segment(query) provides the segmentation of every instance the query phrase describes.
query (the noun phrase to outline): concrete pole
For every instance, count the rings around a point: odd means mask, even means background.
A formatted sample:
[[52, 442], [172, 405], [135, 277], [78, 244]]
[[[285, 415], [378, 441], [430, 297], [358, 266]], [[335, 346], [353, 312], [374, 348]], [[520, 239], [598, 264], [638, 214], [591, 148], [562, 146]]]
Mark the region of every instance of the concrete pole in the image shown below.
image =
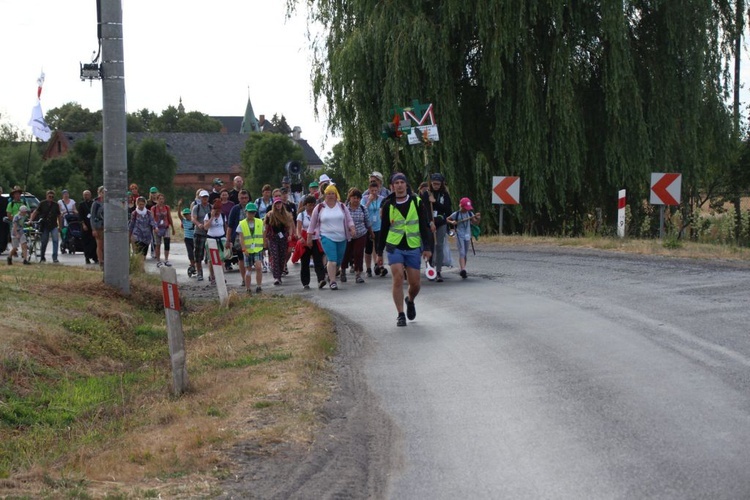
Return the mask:
[[127, 166], [123, 36], [121, 0], [101, 0], [101, 20], [103, 111], [103, 152], [104, 168], [103, 177], [106, 190], [104, 216], [104, 282], [126, 294], [130, 294], [129, 279], [129, 237], [127, 229]]

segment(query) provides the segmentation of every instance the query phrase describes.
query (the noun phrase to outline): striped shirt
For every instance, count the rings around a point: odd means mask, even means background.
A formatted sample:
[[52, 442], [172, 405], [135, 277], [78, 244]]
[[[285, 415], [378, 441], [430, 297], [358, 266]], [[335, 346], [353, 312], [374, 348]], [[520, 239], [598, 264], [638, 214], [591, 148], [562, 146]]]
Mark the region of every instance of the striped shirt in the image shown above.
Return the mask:
[[353, 209], [347, 205], [350, 211], [352, 218], [354, 222], [355, 229], [355, 233], [354, 238], [359, 238], [366, 234], [368, 230], [371, 226], [369, 218], [368, 211], [360, 204], [357, 209]]
[[194, 237], [195, 224], [190, 220], [188, 219], [183, 219], [182, 222], [184, 234], [184, 238], [187, 239], [193, 239]]

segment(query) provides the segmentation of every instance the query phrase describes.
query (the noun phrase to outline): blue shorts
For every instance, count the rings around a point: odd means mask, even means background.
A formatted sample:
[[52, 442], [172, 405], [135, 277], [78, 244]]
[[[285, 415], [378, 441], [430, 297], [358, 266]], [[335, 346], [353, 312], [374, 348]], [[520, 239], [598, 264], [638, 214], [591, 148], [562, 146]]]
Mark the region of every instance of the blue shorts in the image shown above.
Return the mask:
[[470, 246], [470, 240], [457, 239], [457, 246], [460, 258], [466, 259], [468, 254], [469, 244]]
[[389, 265], [398, 264], [402, 264], [406, 267], [419, 270], [421, 265], [421, 256], [422, 252], [421, 248], [406, 250], [402, 250], [397, 248], [392, 251], [387, 251], [388, 261]]
[[347, 242], [346, 240], [339, 242], [334, 241], [324, 236], [321, 236], [321, 244], [329, 262], [339, 263], [343, 261], [345, 250], [346, 250]]
[[258, 263], [262, 262], [262, 252], [252, 253], [253, 254], [244, 253], [243, 259], [244, 261], [244, 265], [249, 268], [254, 266], [257, 261]]

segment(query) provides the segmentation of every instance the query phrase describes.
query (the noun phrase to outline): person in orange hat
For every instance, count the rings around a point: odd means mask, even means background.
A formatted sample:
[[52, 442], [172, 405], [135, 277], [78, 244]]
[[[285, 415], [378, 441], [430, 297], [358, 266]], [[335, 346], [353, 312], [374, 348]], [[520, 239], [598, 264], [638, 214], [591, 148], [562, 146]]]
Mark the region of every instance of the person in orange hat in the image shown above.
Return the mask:
[[455, 226], [457, 235], [457, 244], [459, 253], [460, 275], [463, 280], [467, 278], [466, 266], [468, 250], [472, 235], [471, 228], [471, 224], [479, 223], [481, 216], [480, 212], [474, 213], [472, 203], [469, 198], [465, 197], [458, 202], [460, 207], [458, 211], [452, 213], [447, 219], [448, 224]]

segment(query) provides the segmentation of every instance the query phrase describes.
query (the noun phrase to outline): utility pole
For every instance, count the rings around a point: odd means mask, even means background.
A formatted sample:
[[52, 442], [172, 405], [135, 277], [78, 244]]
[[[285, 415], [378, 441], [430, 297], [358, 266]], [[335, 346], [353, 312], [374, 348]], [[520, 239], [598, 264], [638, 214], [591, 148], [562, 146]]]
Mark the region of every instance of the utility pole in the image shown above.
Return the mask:
[[125, 98], [122, 11], [121, 0], [100, 0], [100, 27], [102, 50], [103, 132], [104, 186], [106, 190], [104, 213], [104, 282], [126, 294], [130, 294], [129, 279], [129, 237], [127, 227], [127, 166]]

